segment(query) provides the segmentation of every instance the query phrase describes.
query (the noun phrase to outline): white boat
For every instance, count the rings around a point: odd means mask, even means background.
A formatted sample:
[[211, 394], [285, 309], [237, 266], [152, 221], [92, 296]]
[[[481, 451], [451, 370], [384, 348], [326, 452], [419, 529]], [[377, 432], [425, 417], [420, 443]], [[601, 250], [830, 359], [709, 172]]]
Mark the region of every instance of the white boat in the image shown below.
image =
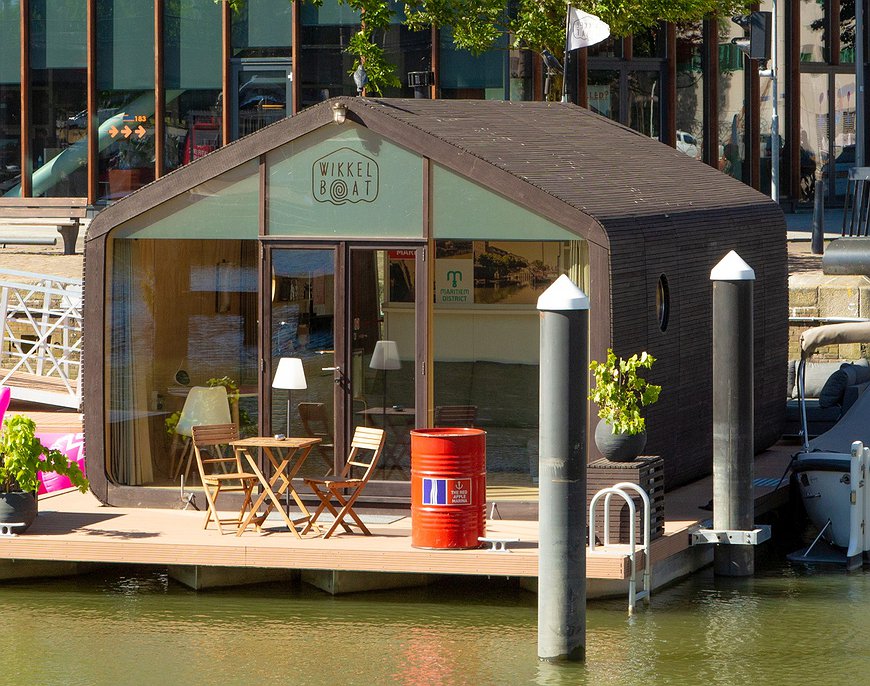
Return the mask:
[[[870, 343], [870, 322], [850, 322], [816, 327], [806, 330], [801, 337], [801, 358], [798, 370], [798, 383], [801, 417], [803, 446], [795, 456], [792, 467], [806, 511], [811, 521], [820, 530], [820, 538], [839, 548], [848, 549], [849, 556], [862, 553], [866, 548], [856, 540], [856, 526], [863, 530], [863, 508], [857, 508], [856, 498], [858, 486], [852, 487], [857, 474], [861, 483], [861, 499], [864, 500], [863, 475], [865, 460], [863, 446], [870, 446], [870, 391], [863, 392], [849, 409], [831, 429], [813, 439], [808, 441], [805, 389], [804, 384], [807, 359], [820, 347], [837, 344]], [[857, 456], [853, 456], [855, 441], [863, 444]]]

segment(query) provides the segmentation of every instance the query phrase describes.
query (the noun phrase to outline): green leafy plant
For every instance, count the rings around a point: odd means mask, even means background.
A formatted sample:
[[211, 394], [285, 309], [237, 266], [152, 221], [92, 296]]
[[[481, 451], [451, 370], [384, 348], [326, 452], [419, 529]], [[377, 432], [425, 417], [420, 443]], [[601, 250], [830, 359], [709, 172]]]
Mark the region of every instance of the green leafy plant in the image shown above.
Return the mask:
[[170, 437], [175, 435], [177, 426], [182, 412], [178, 410], [169, 415], [164, 421], [165, 428], [167, 433]]
[[76, 463], [70, 462], [66, 455], [57, 450], [46, 448], [35, 435], [36, 427], [34, 420], [22, 415], [14, 415], [4, 420], [0, 437], [0, 486], [4, 492], [22, 491], [27, 492], [36, 492], [38, 488], [38, 472], [53, 472], [67, 477], [82, 492], [86, 492], [89, 486], [89, 482]]
[[598, 416], [611, 426], [614, 434], [618, 433], [637, 434], [645, 431], [645, 420], [641, 414], [641, 407], [651, 405], [657, 401], [662, 387], [649, 383], [637, 373], [641, 369], [650, 369], [656, 358], [644, 351], [639, 356], [635, 354], [626, 360], [617, 356], [608, 348], [606, 362], [592, 361], [589, 367], [593, 374], [595, 385], [588, 398], [599, 405]]
[[228, 398], [232, 408], [236, 409], [239, 427], [239, 431], [241, 436], [252, 435], [256, 433], [256, 427], [249, 414], [239, 403], [240, 398], [239, 391], [239, 385], [235, 380], [227, 376], [211, 378], [207, 380], [206, 384], [210, 387], [222, 386], [226, 388]]

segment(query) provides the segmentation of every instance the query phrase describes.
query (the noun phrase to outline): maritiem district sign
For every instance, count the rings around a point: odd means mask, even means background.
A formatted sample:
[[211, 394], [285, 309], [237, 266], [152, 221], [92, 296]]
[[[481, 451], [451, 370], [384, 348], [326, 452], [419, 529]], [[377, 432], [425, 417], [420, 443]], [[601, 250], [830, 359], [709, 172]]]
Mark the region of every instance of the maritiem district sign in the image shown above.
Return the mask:
[[379, 188], [379, 170], [377, 162], [373, 159], [352, 149], [343, 147], [315, 161], [312, 168], [312, 186], [314, 199], [319, 202], [340, 205], [347, 203], [374, 202], [378, 196]]
[[473, 261], [468, 259], [438, 259], [436, 263], [436, 291], [438, 303], [474, 303], [473, 286], [474, 282]]

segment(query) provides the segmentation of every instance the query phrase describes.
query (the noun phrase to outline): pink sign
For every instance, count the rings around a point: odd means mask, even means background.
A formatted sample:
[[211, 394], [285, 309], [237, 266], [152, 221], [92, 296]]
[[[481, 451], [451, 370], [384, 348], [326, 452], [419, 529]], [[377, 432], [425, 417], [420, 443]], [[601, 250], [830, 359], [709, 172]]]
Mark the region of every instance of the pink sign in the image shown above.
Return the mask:
[[[37, 433], [36, 435], [47, 448], [58, 450], [66, 455], [71, 462], [76, 462], [84, 473], [85, 471], [85, 462], [83, 433], [54, 434], [50, 433]], [[45, 473], [39, 472], [39, 487], [38, 494], [52, 492], [72, 487], [69, 478], [52, 473]]]

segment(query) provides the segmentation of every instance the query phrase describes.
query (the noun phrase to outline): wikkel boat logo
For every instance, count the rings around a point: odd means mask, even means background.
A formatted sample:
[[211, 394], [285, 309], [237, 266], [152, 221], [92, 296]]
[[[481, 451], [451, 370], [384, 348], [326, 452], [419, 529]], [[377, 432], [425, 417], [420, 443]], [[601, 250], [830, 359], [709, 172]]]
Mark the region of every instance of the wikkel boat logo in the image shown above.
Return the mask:
[[316, 201], [341, 205], [347, 203], [372, 202], [377, 198], [379, 190], [379, 167], [375, 160], [361, 153], [345, 147], [337, 150], [315, 161], [312, 170], [313, 195]]

